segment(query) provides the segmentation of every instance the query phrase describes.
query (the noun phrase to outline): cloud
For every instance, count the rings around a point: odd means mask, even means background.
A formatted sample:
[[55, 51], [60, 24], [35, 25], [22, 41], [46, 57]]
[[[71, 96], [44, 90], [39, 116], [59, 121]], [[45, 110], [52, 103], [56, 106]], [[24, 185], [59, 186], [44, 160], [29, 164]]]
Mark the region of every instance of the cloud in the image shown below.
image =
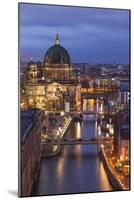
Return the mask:
[[[54, 44], [55, 36], [57, 32], [60, 34], [61, 40], [61, 44], [67, 48], [71, 54], [72, 60], [89, 60], [89, 52], [93, 59], [97, 60], [101, 58], [94, 52], [100, 53], [101, 49], [104, 49], [103, 53], [99, 54], [103, 57], [103, 60], [105, 60], [107, 52], [112, 51], [111, 58], [116, 56], [113, 55], [118, 53], [118, 60], [122, 60], [125, 58], [127, 63], [128, 59], [128, 54], [127, 54], [129, 46], [129, 14], [128, 10], [97, 9], [93, 8], [68, 7], [60, 6], [36, 5], [32, 4], [20, 4], [20, 41], [21, 47], [23, 54], [29, 51], [38, 53], [39, 52], [43, 54], [48, 48]], [[126, 56], [124, 53], [121, 52], [126, 52]], [[110, 60], [110, 54], [109, 57]]]

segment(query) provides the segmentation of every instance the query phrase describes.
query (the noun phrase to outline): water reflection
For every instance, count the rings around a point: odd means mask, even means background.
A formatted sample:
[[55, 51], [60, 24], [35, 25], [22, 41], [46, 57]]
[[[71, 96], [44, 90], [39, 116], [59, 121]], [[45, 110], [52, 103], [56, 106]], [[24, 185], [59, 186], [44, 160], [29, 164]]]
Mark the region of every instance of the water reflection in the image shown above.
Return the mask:
[[60, 177], [64, 176], [63, 175], [63, 173], [64, 169], [63, 171], [65, 161], [64, 157], [61, 157], [59, 160], [59, 161], [56, 166], [56, 174]]
[[75, 123], [75, 136], [76, 138], [80, 138], [81, 136], [81, 127], [80, 122], [76, 122], [78, 123]]
[[[104, 169], [101, 161], [98, 154], [98, 150], [97, 145], [69, 145], [62, 147], [61, 153], [55, 157], [46, 159], [42, 159], [41, 167], [39, 176], [37, 181], [33, 189], [33, 195], [57, 194], [72, 193], [88, 192], [103, 191], [108, 191], [113, 190], [109, 182]], [[68, 132], [67, 137], [74, 137], [78, 138], [85, 137], [91, 138], [96, 136], [97, 132], [97, 121], [83, 121], [82, 123], [78, 122], [74, 122], [72, 126]], [[91, 110], [94, 104], [94, 111], [98, 103], [95, 103], [91, 100], [88, 102], [90, 106]]]
[[98, 135], [98, 124], [96, 120], [95, 122], [95, 137], [99, 136]]
[[107, 176], [105, 171], [104, 168], [102, 161], [100, 161], [99, 164], [99, 172], [100, 170], [99, 176], [100, 178], [99, 179], [102, 190], [107, 190], [107, 189], [109, 186], [109, 181], [107, 180]]

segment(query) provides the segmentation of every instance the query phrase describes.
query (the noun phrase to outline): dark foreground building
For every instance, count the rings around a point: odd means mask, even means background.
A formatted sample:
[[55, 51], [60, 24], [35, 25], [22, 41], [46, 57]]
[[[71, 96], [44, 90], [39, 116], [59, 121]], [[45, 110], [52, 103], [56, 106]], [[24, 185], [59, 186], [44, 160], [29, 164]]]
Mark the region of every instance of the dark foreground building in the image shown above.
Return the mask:
[[21, 157], [20, 155], [21, 163], [21, 176], [20, 174], [21, 182], [21, 196], [28, 196], [31, 194], [31, 190], [34, 182], [36, 178], [38, 172], [41, 156], [41, 133], [43, 122], [43, 111], [42, 111], [38, 109], [32, 109], [30, 110], [22, 111], [21, 114], [21, 119], [20, 123], [21, 125], [20, 129], [21, 133]]

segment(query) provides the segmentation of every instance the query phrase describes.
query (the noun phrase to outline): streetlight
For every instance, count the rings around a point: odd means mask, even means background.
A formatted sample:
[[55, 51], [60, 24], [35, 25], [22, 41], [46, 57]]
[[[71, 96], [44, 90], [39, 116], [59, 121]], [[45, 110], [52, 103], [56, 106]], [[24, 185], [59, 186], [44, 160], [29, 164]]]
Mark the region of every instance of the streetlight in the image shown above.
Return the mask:
[[98, 128], [98, 136], [101, 136], [101, 129], [99, 125]]

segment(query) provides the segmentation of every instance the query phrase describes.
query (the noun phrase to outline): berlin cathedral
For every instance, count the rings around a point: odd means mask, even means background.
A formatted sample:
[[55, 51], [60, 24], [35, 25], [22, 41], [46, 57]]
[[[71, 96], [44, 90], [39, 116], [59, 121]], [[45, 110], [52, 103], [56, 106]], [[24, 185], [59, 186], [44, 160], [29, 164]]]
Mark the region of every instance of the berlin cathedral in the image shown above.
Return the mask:
[[21, 92], [20, 97], [21, 97], [20, 101], [22, 110], [29, 108], [39, 108], [45, 110], [45, 111], [68, 112], [76, 110], [79, 111], [80, 109], [81, 95], [81, 91], [80, 93], [81, 88], [79, 80], [76, 73], [73, 69], [71, 61], [70, 56], [66, 49], [60, 45], [59, 35], [57, 33], [56, 37], [55, 44], [46, 51], [43, 62], [41, 64], [40, 62], [34, 63], [33, 61], [29, 61], [27, 69], [24, 74], [23, 78], [21, 78]]

